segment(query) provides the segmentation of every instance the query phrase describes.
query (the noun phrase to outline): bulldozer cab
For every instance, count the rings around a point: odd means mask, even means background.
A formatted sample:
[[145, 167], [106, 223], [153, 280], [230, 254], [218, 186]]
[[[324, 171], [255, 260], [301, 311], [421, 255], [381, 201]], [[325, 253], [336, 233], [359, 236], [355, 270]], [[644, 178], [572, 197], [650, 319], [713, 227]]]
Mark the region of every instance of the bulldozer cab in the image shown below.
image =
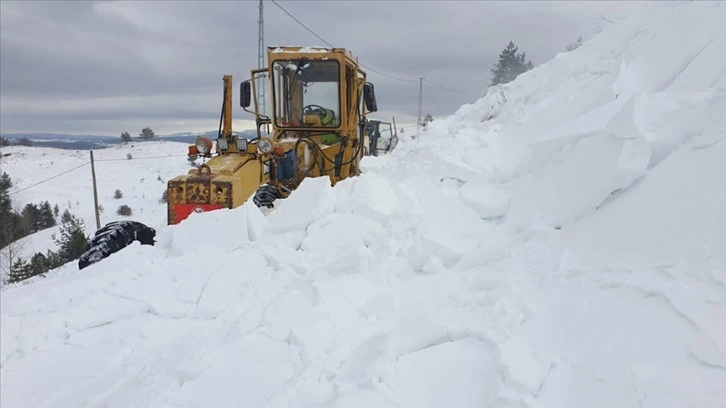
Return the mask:
[[[356, 57], [347, 50], [335, 48], [299, 47], [268, 47], [268, 68], [252, 71], [252, 80], [241, 83], [241, 106], [257, 118], [260, 158], [271, 174], [269, 184], [280, 197], [285, 197], [306, 177], [328, 176], [333, 184], [342, 179], [359, 174], [359, 162], [364, 153], [363, 139], [367, 114], [377, 111], [373, 84], [366, 82], [366, 74], [360, 68]], [[262, 100], [260, 86], [265, 86], [268, 97]], [[272, 125], [272, 132], [265, 136], [262, 127]], [[271, 106], [266, 110], [260, 107]]]

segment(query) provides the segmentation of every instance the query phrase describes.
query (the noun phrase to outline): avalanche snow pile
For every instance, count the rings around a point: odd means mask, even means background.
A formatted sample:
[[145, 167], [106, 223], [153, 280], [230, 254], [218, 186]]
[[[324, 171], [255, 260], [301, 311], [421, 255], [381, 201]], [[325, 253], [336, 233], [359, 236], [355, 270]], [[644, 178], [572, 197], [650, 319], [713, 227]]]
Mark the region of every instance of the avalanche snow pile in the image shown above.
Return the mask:
[[196, 215], [179, 225], [159, 229], [156, 247], [134, 245], [79, 273], [74, 264], [2, 292], [1, 406], [11, 407], [723, 407], [726, 400], [726, 68], [725, 3], [662, 3], [614, 24], [573, 52], [562, 54], [507, 84], [402, 142], [390, 156], [365, 159], [365, 174], [332, 187], [323, 179], [310, 179], [266, 216], [252, 205]]

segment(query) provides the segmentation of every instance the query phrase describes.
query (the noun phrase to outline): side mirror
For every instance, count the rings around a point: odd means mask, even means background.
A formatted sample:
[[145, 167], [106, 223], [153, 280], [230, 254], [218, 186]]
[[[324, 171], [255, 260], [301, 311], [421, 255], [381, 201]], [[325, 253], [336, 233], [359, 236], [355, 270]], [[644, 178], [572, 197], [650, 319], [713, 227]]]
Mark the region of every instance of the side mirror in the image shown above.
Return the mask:
[[366, 108], [370, 112], [377, 112], [377, 106], [374, 89], [374, 85], [371, 83], [366, 83], [364, 86], [364, 101]]
[[249, 80], [240, 83], [240, 107], [246, 108], [250, 106], [251, 102], [251, 84]]

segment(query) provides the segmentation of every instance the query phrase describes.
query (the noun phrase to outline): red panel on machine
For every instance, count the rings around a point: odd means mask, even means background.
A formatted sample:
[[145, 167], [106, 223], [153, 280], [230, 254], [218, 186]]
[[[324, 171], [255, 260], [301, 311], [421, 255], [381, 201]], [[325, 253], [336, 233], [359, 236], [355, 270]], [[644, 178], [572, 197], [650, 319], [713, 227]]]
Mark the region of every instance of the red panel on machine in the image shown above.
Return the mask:
[[197, 212], [197, 213], [210, 211], [219, 209], [226, 208], [226, 207], [222, 205], [204, 204], [176, 204], [173, 208], [176, 218], [176, 223], [180, 222], [187, 218], [192, 212]]

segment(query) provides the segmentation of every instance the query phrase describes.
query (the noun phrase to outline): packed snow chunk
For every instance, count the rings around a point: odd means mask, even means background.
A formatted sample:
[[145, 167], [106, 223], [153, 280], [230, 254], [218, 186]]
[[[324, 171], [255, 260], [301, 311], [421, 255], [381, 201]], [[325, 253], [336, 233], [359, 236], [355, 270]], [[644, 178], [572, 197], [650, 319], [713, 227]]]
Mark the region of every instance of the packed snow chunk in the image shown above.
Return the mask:
[[359, 248], [369, 246], [378, 239], [383, 239], [383, 230], [380, 224], [360, 215], [333, 213], [322, 217], [309, 226], [307, 235], [302, 243], [301, 248], [306, 251], [327, 259], [334, 258], [340, 258], [356, 252]]
[[249, 200], [237, 210], [246, 216], [247, 220], [247, 235], [250, 241], [256, 241], [261, 239], [268, 224], [268, 219], [256, 205], [250, 200]]
[[288, 338], [291, 329], [311, 326], [326, 318], [325, 314], [315, 309], [308, 298], [300, 292], [292, 292], [269, 306], [265, 314], [265, 320], [269, 329], [272, 338], [279, 340], [283, 340]]
[[269, 216], [270, 223], [267, 229], [272, 232], [279, 232], [303, 229], [307, 227], [312, 221], [317, 219], [326, 214], [333, 212], [335, 205], [335, 195], [329, 177], [325, 177], [305, 178], [299, 186], [285, 199], [279, 200], [275, 202], [276, 209]]
[[245, 249], [232, 252], [232, 255], [240, 262], [232, 264], [228, 261], [224, 262], [206, 263], [206, 269], [201, 269], [196, 272], [203, 275], [206, 279], [203, 286], [199, 288], [194, 305], [195, 314], [202, 312], [202, 316], [207, 315], [216, 316], [232, 309], [247, 307], [254, 292], [254, 282], [267, 280], [273, 271], [268, 267], [265, 259], [255, 249]]
[[[383, 224], [398, 210], [400, 203], [393, 185], [385, 178], [374, 173], [368, 173], [354, 179], [347, 179], [351, 181], [349, 191], [340, 191], [338, 195], [338, 204], [336, 210], [343, 212], [346, 208], [350, 208], [354, 214], [357, 214]], [[336, 189], [343, 186], [342, 185], [346, 180], [336, 185]]]
[[515, 337], [510, 337], [499, 345], [499, 349], [501, 362], [506, 368], [511, 379], [521, 385], [529, 392], [534, 392], [541, 386], [546, 374], [547, 368], [542, 360], [530, 346], [520, 339]]
[[631, 170], [637, 174], [648, 168], [651, 160], [651, 150], [642, 128], [641, 114], [635, 110], [638, 104], [639, 98], [634, 97], [626, 103], [607, 125], [607, 130], [614, 136], [624, 140], [622, 150], [617, 162], [618, 167], [625, 171]]
[[[565, 225], [593, 212], [614, 192], [627, 188], [646, 172], [647, 160], [639, 161], [641, 167], [624, 169], [620, 167], [623, 151], [629, 152], [626, 141], [602, 132], [595, 136], [580, 140], [574, 148], [561, 163], [552, 164], [536, 172], [523, 177], [513, 189], [508, 221], [518, 225], [537, 211], [550, 217], [559, 225]], [[631, 159], [630, 165], [636, 161]]]
[[415, 315], [407, 315], [396, 320], [396, 325], [392, 331], [389, 344], [391, 353], [397, 358], [407, 354], [449, 341], [451, 341], [446, 327], [436, 322], [429, 317], [424, 315], [419, 316]]
[[460, 197], [463, 203], [467, 205], [476, 211], [482, 219], [491, 219], [504, 216], [507, 212], [509, 205], [509, 195], [505, 192], [493, 186], [483, 185], [479, 185], [467, 183], [462, 186], [459, 190]]
[[399, 406], [432, 407], [459, 407], [496, 406], [497, 402], [502, 403], [498, 396], [499, 386], [499, 367], [495, 350], [489, 345], [473, 338], [466, 338], [459, 340], [435, 345], [404, 355], [398, 359], [396, 365], [387, 372], [384, 378], [386, 385], [394, 393], [393, 397]]
[[371, 298], [361, 306], [361, 315], [367, 318], [384, 319], [390, 316], [395, 311], [396, 305], [395, 299], [389, 294], [385, 293], [381, 293]]
[[455, 259], [475, 249], [491, 228], [485, 221], [481, 220], [479, 214], [455, 198], [449, 198], [436, 196], [436, 192], [430, 192], [425, 202], [426, 212], [426, 217], [423, 223], [424, 229], [420, 239], [425, 251], [433, 255], [437, 255], [449, 259]]
[[341, 382], [359, 385], [363, 385], [369, 381], [371, 377], [377, 374], [376, 366], [383, 360], [388, 350], [388, 343], [390, 338], [388, 334], [376, 334], [365, 339], [356, 347], [348, 358], [339, 369], [336, 379]]
[[716, 262], [726, 266], [726, 169], [726, 140], [722, 136], [715, 145], [710, 137], [706, 147], [680, 149], [651, 170], [641, 182], [593, 215], [582, 220], [565, 232], [564, 241], [582, 263], [599, 265], [614, 262], [664, 263], [685, 261], [699, 264]]
[[[223, 209], [202, 213], [193, 213], [181, 223], [167, 227], [170, 235], [168, 243], [171, 255], [176, 256], [190, 252], [197, 252], [212, 248], [216, 250], [229, 251], [249, 243], [251, 239], [248, 235], [248, 217], [245, 213], [247, 209], [237, 208], [233, 210]], [[225, 235], [225, 240], [220, 237], [220, 231], [234, 231], [234, 234]]]
[[[259, 334], [252, 334], [237, 340], [202, 348], [204, 360], [198, 377], [187, 381], [181, 381], [177, 396], [170, 402], [172, 406], [195, 406], [202, 407], [211, 406], [220, 408], [245, 406], [254, 407], [266, 406], [266, 402], [286, 386], [298, 369], [299, 357], [295, 347]], [[179, 356], [183, 363], [185, 356]]]

